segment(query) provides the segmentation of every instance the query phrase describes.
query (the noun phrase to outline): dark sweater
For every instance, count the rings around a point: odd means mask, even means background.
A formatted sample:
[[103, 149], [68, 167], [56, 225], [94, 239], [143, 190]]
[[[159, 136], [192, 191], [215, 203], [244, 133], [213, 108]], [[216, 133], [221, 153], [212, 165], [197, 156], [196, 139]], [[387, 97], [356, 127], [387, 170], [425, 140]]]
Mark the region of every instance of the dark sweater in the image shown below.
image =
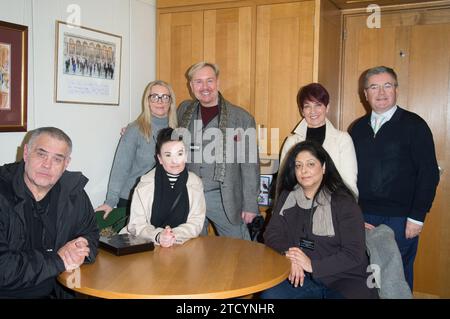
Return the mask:
[[424, 221], [426, 213], [430, 210], [439, 180], [439, 174], [432, 134], [426, 122], [418, 115], [398, 107], [391, 119], [382, 126], [374, 137], [373, 131], [370, 125], [370, 114], [358, 119], [350, 133], [354, 143], [358, 164], [358, 179], [359, 203], [364, 213], [385, 216], [409, 217], [415, 220]]
[[292, 247], [298, 247], [300, 239], [306, 236], [315, 242], [315, 250], [303, 249], [304, 253], [311, 259], [313, 277], [320, 280], [329, 288], [337, 291], [347, 298], [376, 298], [376, 293], [373, 289], [369, 289], [366, 284], [368, 274], [366, 270], [368, 265], [368, 258], [365, 251], [365, 235], [363, 218], [361, 211], [354, 198], [340, 190], [331, 195], [331, 211], [335, 236], [319, 236], [312, 234], [312, 228], [310, 222], [310, 210], [301, 209], [298, 205], [284, 210], [284, 214], [280, 216], [280, 211], [290, 192], [284, 191], [280, 195], [264, 235], [266, 245], [281, 253]]

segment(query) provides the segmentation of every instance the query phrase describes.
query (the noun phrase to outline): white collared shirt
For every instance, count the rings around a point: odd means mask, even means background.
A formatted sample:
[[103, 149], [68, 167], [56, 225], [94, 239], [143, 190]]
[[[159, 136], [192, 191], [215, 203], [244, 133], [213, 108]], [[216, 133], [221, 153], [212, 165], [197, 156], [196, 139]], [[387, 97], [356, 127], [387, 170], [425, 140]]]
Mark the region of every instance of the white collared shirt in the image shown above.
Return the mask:
[[376, 113], [376, 112], [372, 110], [371, 115], [371, 124], [373, 128], [376, 125], [374, 124], [378, 119], [382, 119], [381, 125], [379, 126], [378, 131], [381, 126], [391, 119], [398, 107], [396, 105], [384, 113]]

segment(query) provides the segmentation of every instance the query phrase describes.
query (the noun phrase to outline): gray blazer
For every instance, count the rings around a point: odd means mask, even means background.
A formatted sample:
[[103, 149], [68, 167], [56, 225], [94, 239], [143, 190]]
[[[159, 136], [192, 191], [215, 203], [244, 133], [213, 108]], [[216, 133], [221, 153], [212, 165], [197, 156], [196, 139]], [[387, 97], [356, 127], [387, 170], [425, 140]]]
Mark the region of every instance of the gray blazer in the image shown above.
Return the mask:
[[[233, 224], [242, 224], [241, 211], [253, 212], [259, 214], [257, 199], [259, 192], [259, 181], [260, 177], [259, 164], [259, 158], [256, 137], [256, 127], [254, 117], [243, 109], [232, 104], [220, 96], [220, 105], [221, 111], [225, 104], [226, 116], [226, 122], [225, 124], [227, 141], [234, 141], [234, 160], [230, 163], [225, 162], [223, 180], [220, 185], [224, 209], [229, 220]], [[195, 103], [196, 113], [201, 104], [197, 100], [193, 101], [189, 100], [181, 103], [177, 112], [180, 125], [183, 125], [183, 117], [190, 106]], [[244, 141], [245, 145], [244, 152], [240, 154], [245, 156], [245, 160], [238, 160], [237, 152], [237, 148], [243, 145], [239, 143]], [[247, 138], [240, 132], [235, 130], [241, 127], [244, 131], [250, 128], [254, 134], [248, 134]], [[250, 162], [251, 155], [256, 159], [255, 163]], [[194, 117], [192, 116], [186, 126], [188, 129], [190, 123]], [[257, 154], [250, 154], [251, 151]], [[233, 136], [230, 135], [232, 131]]]

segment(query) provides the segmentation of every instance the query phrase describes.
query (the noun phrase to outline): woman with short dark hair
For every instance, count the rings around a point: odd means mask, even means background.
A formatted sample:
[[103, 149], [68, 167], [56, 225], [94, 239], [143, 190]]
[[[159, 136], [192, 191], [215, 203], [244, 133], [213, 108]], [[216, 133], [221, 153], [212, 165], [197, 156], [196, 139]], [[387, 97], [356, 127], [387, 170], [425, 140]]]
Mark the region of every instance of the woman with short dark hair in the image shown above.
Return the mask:
[[297, 95], [297, 101], [298, 107], [303, 119], [295, 129], [293, 134], [287, 138], [281, 152], [280, 163], [283, 160], [286, 154], [292, 146], [299, 142], [306, 140], [313, 140], [323, 146], [325, 150], [329, 153], [345, 183], [357, 198], [358, 194], [357, 183], [357, 163], [355, 151], [352, 139], [348, 133], [336, 129], [326, 116], [328, 112], [330, 99], [328, 91], [320, 83], [310, 83], [300, 89]]

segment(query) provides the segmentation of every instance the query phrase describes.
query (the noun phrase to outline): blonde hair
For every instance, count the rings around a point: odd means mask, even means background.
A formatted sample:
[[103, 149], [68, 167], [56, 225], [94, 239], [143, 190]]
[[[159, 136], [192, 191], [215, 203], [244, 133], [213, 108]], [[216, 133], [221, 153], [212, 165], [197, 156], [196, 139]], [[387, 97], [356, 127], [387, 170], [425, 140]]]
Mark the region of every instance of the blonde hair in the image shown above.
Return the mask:
[[176, 101], [175, 94], [171, 86], [167, 82], [160, 80], [156, 80], [149, 83], [145, 89], [142, 100], [142, 112], [135, 121], [137, 125], [139, 130], [146, 140], [150, 143], [151, 135], [151, 122], [152, 116], [151, 112], [150, 107], [149, 97], [151, 93], [151, 89], [155, 86], [162, 86], [168, 89], [171, 97], [171, 102], [169, 107], [168, 116], [168, 125], [172, 128], [176, 128], [178, 124], [177, 122], [176, 107]]
[[195, 72], [205, 67], [210, 67], [214, 72], [217, 78], [219, 77], [220, 70], [218, 65], [216, 64], [203, 61], [195, 64], [190, 67], [187, 74], [189, 82], [190, 80], [191, 82], [193, 77], [195, 73]]

